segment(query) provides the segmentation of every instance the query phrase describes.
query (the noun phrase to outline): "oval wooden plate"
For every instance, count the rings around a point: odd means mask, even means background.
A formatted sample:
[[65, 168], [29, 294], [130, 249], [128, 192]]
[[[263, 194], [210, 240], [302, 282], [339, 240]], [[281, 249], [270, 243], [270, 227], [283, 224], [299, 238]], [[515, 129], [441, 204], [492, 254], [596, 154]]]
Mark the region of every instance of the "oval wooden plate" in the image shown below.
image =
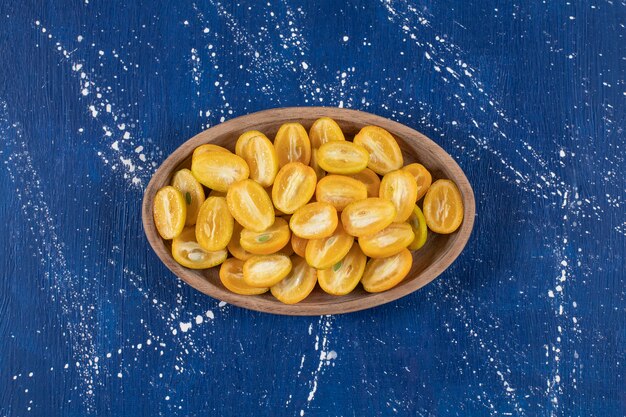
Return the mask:
[[[276, 314], [295, 315], [319, 315], [345, 313], [366, 309], [392, 301], [411, 293], [432, 281], [448, 267], [459, 255], [468, 241], [474, 223], [475, 203], [472, 188], [462, 170], [449, 154], [426, 136], [404, 125], [376, 115], [354, 110], [320, 107], [292, 107], [267, 110], [236, 118], [218, 125], [198, 134], [184, 143], [164, 161], [152, 178], [145, 191], [142, 210], [143, 225], [149, 242], [158, 256], [173, 273], [196, 289], [210, 296], [244, 308]], [[455, 233], [448, 235], [439, 235], [429, 232], [427, 243], [419, 250], [413, 253], [413, 266], [407, 277], [397, 286], [385, 292], [372, 294], [365, 292], [360, 285], [351, 294], [344, 296], [333, 296], [325, 293], [318, 287], [303, 301], [294, 305], [286, 305], [275, 299], [269, 292], [256, 296], [244, 296], [230, 292], [221, 283], [218, 276], [219, 267], [206, 270], [191, 270], [180, 265], [172, 258], [169, 242], [165, 242], [158, 234], [153, 219], [153, 200], [158, 189], [169, 184], [173, 173], [179, 169], [190, 166], [192, 151], [201, 144], [212, 143], [226, 147], [234, 152], [234, 146], [239, 135], [248, 130], [259, 130], [273, 139], [280, 125], [286, 122], [299, 122], [308, 130], [314, 121], [323, 116], [331, 117], [340, 125], [347, 139], [351, 140], [362, 127], [368, 125], [377, 125], [387, 130], [395, 136], [402, 150], [405, 164], [419, 161], [431, 171], [434, 180], [444, 178], [453, 180], [461, 192], [464, 204], [464, 220], [461, 226]]]

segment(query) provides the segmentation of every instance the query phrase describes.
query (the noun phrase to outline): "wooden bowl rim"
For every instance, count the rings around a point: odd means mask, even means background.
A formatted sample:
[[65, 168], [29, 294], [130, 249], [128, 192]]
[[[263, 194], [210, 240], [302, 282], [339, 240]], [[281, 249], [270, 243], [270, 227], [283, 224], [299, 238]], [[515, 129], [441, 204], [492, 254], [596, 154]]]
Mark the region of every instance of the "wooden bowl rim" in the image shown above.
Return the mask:
[[[357, 110], [329, 107], [286, 107], [265, 110], [241, 116], [224, 122], [197, 134], [179, 146], [156, 170], [145, 190], [142, 206], [142, 218], [144, 230], [148, 241], [159, 258], [175, 275], [197, 290], [212, 297], [243, 308], [275, 314], [290, 315], [323, 315], [353, 312], [378, 306], [393, 301], [411, 293], [431, 282], [453, 263], [462, 251], [470, 237], [474, 222], [475, 212], [475, 202], [472, 188], [462, 169], [446, 151], [425, 135], [405, 125], [383, 117]], [[460, 190], [464, 204], [464, 220], [461, 226], [454, 234], [454, 241], [445, 253], [419, 273], [421, 280], [416, 279], [381, 293], [370, 294], [365, 298], [344, 300], [340, 297], [329, 296], [328, 301], [314, 303], [287, 305], [275, 300], [253, 296], [239, 295], [219, 287], [200, 277], [195, 272], [180, 265], [173, 258], [167, 246], [158, 233], [153, 218], [152, 205], [155, 194], [164, 181], [181, 162], [188, 158], [196, 147], [235, 130], [241, 130], [241, 126], [247, 126], [244, 130], [250, 130], [257, 119], [275, 119], [282, 122], [304, 119], [316, 119], [323, 116], [331, 117], [337, 120], [356, 121], [360, 124], [380, 126], [391, 132], [394, 136], [413, 137], [418, 141], [424, 142], [445, 164], [447, 170], [453, 172], [451, 178]]]

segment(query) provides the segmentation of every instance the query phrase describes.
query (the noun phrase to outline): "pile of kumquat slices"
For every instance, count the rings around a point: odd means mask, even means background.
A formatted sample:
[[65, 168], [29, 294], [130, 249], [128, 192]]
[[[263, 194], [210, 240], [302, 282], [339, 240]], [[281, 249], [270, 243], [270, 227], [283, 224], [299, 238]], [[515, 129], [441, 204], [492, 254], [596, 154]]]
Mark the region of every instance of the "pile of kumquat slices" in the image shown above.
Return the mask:
[[442, 178], [432, 183], [431, 173], [420, 163], [404, 164], [402, 153], [394, 137], [384, 129], [374, 126], [364, 126], [351, 142], [347, 140], [338, 124], [329, 117], [315, 120], [308, 133], [300, 123], [283, 123], [273, 141], [257, 130], [245, 132], [237, 140], [234, 153], [220, 146], [208, 144], [195, 148], [190, 169], [181, 169], [172, 176], [171, 185], [161, 188], [155, 196], [153, 209], [156, 228], [163, 239], [170, 240], [174, 259], [186, 268], [203, 269], [220, 266], [219, 276], [224, 286], [236, 294], [255, 295], [269, 291], [282, 303], [293, 304], [305, 299], [318, 283], [325, 292], [334, 295], [347, 295], [360, 283], [367, 292], [381, 292], [394, 287], [404, 279], [412, 267], [412, 251], [418, 250], [426, 243], [428, 231], [443, 234], [453, 233], [463, 222], [463, 204], [460, 192], [454, 182]]

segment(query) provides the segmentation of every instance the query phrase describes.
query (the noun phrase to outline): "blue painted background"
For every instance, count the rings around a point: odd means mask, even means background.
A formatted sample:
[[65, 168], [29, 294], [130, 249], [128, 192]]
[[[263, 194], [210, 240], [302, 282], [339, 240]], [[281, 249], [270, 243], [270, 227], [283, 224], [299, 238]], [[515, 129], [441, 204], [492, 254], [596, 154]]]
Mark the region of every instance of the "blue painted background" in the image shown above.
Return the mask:
[[[577, 2], [406, 1], [392, 0], [354, 2], [287, 0], [227, 2], [1, 1], [0, 7], [0, 414], [8, 416], [160, 415], [385, 416], [625, 416], [626, 331], [625, 254], [626, 3], [622, 0]], [[474, 186], [478, 212], [474, 233], [463, 255], [438, 280], [410, 296], [379, 308], [347, 315], [306, 318], [271, 316], [226, 305], [184, 286], [162, 265], [147, 244], [140, 223], [141, 192], [157, 166], [178, 145], [201, 130], [237, 116], [272, 107], [316, 104], [361, 109], [400, 121], [431, 136], [457, 160]]]

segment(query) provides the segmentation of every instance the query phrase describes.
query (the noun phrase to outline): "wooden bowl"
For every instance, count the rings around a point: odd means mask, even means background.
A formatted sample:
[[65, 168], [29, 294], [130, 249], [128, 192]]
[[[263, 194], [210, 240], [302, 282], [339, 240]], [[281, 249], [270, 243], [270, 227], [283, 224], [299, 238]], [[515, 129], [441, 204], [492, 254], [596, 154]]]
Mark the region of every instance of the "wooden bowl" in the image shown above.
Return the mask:
[[[293, 107], [267, 110], [236, 118], [218, 125], [198, 134], [184, 143], [164, 161], [152, 178], [145, 191], [142, 212], [144, 229], [149, 242], [160, 259], [174, 274], [196, 289], [210, 296], [244, 308], [276, 314], [295, 315], [320, 315], [352, 312], [377, 306], [397, 299], [413, 292], [432, 281], [448, 267], [459, 255], [468, 241], [474, 223], [475, 203], [472, 188], [463, 172], [453, 158], [434, 142], [422, 134], [406, 126], [379, 116], [354, 110], [320, 107]], [[192, 151], [201, 144], [214, 143], [234, 151], [234, 146], [239, 135], [248, 130], [260, 130], [272, 140], [281, 124], [288, 122], [299, 122], [308, 130], [314, 121], [323, 116], [331, 117], [339, 124], [347, 138], [351, 139], [364, 125], [377, 125], [389, 131], [397, 140], [403, 153], [405, 163], [420, 162], [431, 172], [434, 180], [444, 178], [453, 180], [460, 190], [464, 204], [464, 221], [457, 231], [448, 235], [429, 234], [426, 244], [419, 250], [413, 253], [413, 266], [407, 277], [396, 287], [381, 293], [366, 293], [360, 285], [351, 293], [345, 296], [335, 296], [327, 294], [318, 287], [303, 301], [294, 305], [286, 305], [274, 298], [269, 292], [256, 296], [245, 296], [232, 293], [223, 286], [218, 276], [219, 267], [206, 270], [191, 270], [180, 265], [171, 257], [170, 242], [164, 241], [157, 232], [153, 218], [153, 200], [158, 189], [169, 184], [173, 173], [179, 169], [190, 166]]]

